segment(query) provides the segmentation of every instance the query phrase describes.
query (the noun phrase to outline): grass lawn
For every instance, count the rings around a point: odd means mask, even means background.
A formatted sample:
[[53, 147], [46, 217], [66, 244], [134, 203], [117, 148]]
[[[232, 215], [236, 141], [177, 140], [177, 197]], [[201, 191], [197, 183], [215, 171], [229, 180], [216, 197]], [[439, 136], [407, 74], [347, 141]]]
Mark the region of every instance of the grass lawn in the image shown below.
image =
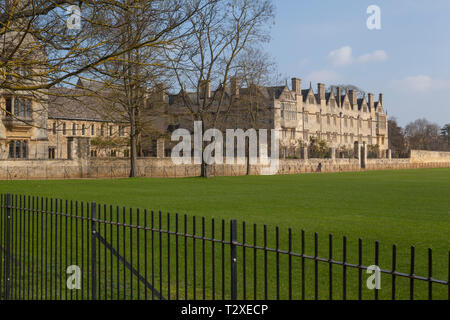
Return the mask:
[[[348, 236], [348, 260], [357, 264], [357, 240], [362, 237], [364, 245], [364, 265], [374, 264], [374, 240], [380, 240], [380, 268], [392, 269], [392, 245], [397, 244], [397, 267], [400, 272], [409, 273], [410, 246], [416, 246], [416, 274], [427, 276], [427, 248], [433, 248], [433, 277], [444, 280], [448, 277], [448, 254], [450, 247], [450, 169], [425, 169], [418, 170], [315, 174], [281, 176], [219, 177], [206, 180], [201, 178], [169, 179], [72, 180], [60, 181], [0, 181], [0, 192], [74, 200], [93, 201], [99, 203], [154, 210], [193, 216], [227, 220], [237, 219], [240, 227], [243, 221], [247, 222], [248, 241], [253, 242], [251, 224], [268, 225], [270, 246], [274, 247], [274, 226], [280, 227], [281, 249], [287, 249], [287, 231], [292, 227], [294, 238], [293, 251], [300, 252], [299, 234], [302, 229], [306, 231], [306, 253], [313, 254], [314, 231], [318, 233], [320, 257], [328, 258], [328, 235], [333, 234], [335, 242], [333, 253], [335, 259], [342, 260], [342, 236]], [[328, 265], [322, 264], [320, 271], [320, 298], [328, 299]], [[334, 297], [341, 298], [342, 267], [335, 266], [333, 271], [335, 292]], [[398, 298], [409, 298], [409, 279], [399, 279], [397, 284]], [[383, 274], [380, 298], [390, 299], [391, 276]], [[349, 298], [357, 298], [354, 279], [358, 275], [350, 270], [348, 282]], [[248, 292], [252, 292], [252, 253], [247, 249], [249, 264], [247, 268]], [[282, 298], [287, 296], [287, 270], [283, 268], [280, 272]], [[427, 298], [427, 286], [416, 281], [416, 298]], [[434, 285], [434, 297], [446, 299], [447, 289], [444, 285]], [[269, 298], [274, 297], [275, 279], [272, 271], [269, 276]], [[294, 282], [299, 280], [299, 260], [294, 261]], [[307, 293], [311, 299], [313, 282], [311, 278], [307, 287]], [[275, 254], [269, 257], [270, 270], [274, 269]], [[307, 271], [307, 277], [314, 277], [312, 262]], [[373, 298], [373, 293], [365, 289], [364, 298]], [[264, 276], [258, 267], [258, 276], [261, 282]], [[299, 298], [299, 290], [295, 287], [294, 298]], [[258, 245], [262, 238], [262, 232], [258, 237]], [[242, 296], [242, 282], [238, 292]], [[258, 291], [263, 289], [260, 281]], [[243, 254], [239, 248], [239, 258]], [[240, 278], [243, 269], [240, 265]], [[364, 273], [364, 284], [367, 277]]]

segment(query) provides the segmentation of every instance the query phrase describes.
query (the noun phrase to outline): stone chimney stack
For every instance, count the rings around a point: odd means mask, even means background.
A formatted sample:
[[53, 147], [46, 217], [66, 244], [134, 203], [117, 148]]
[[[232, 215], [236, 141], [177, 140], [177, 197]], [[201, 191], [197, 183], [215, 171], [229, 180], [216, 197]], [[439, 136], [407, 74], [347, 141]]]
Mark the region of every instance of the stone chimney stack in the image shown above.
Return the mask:
[[357, 94], [356, 90], [349, 90], [349, 98], [352, 105], [353, 106], [355, 106], [357, 103]]
[[324, 101], [325, 99], [325, 84], [321, 83], [318, 83], [318, 91], [319, 99], [320, 101]]
[[368, 96], [368, 104], [371, 110], [373, 110], [374, 106], [374, 95], [373, 93], [369, 93]]
[[379, 95], [379, 101], [381, 104], [382, 106], [383, 104], [383, 95], [381, 92]]
[[301, 95], [301, 81], [303, 80], [296, 78], [292, 78], [292, 89], [297, 95]]
[[337, 105], [341, 107], [341, 101], [342, 93], [342, 89], [341, 87], [337, 87], [337, 94], [336, 92], [337, 96], [336, 98], [337, 100]]
[[204, 99], [205, 97], [205, 91], [206, 93], [206, 98], [210, 98], [211, 97], [211, 93], [210, 82], [209, 80], [201, 80], [199, 89], [200, 99]]
[[230, 91], [232, 96], [239, 96], [239, 79], [236, 77], [232, 77], [230, 80], [230, 84], [231, 88]]

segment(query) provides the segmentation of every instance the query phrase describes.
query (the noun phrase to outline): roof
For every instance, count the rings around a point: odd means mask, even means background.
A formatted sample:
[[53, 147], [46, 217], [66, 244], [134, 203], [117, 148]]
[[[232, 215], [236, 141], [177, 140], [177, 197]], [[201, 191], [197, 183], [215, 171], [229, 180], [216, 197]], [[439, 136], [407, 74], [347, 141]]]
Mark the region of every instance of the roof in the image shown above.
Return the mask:
[[86, 90], [61, 87], [54, 87], [49, 90], [48, 117], [54, 119], [81, 120], [94, 121], [113, 122], [122, 121], [124, 120], [112, 106], [112, 104], [97, 96], [85, 91]]

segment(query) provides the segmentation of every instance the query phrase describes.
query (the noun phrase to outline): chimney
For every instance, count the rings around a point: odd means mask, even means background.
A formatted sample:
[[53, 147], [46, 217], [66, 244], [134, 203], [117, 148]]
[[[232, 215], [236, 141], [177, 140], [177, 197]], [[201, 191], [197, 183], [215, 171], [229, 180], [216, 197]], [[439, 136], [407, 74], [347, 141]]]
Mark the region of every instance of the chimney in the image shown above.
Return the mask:
[[239, 96], [239, 79], [236, 77], [232, 77], [230, 80], [231, 91], [231, 95], [236, 97]]
[[206, 98], [210, 98], [211, 96], [210, 81], [208, 80], [201, 80], [199, 84], [200, 84], [199, 89], [200, 99], [204, 99], [205, 97], [205, 91], [206, 93]]
[[297, 95], [301, 95], [301, 81], [303, 80], [296, 78], [292, 78], [292, 89]]
[[374, 95], [373, 93], [369, 93], [368, 96], [368, 104], [370, 108], [370, 110], [373, 110], [374, 106]]
[[341, 101], [342, 93], [342, 89], [341, 87], [337, 87], [337, 105], [341, 107], [341, 103], [342, 99]]
[[381, 92], [379, 95], [379, 101], [381, 104], [382, 106], [383, 104], [383, 95]]
[[318, 88], [319, 102], [325, 100], [325, 84], [321, 83], [318, 83]]
[[349, 90], [349, 98], [352, 106], [355, 106], [357, 103], [357, 94], [356, 90]]

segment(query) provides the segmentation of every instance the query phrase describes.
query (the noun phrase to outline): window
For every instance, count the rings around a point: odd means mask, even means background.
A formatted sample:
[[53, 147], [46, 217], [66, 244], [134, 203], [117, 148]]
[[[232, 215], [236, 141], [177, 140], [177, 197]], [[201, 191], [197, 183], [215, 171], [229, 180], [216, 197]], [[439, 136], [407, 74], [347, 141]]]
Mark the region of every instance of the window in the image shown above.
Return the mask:
[[286, 130], [284, 129], [282, 129], [282, 139], [285, 139], [286, 137]]
[[100, 136], [104, 136], [104, 124], [102, 124], [100, 130]]
[[314, 97], [310, 97], [309, 100], [309, 104], [315, 104], [315, 100]]
[[52, 134], [56, 134], [56, 124], [57, 123], [53, 122], [52, 127]]
[[122, 126], [118, 126], [118, 133], [120, 137], [124, 136], [124, 127]]
[[27, 141], [15, 140], [17, 141], [10, 141], [9, 144], [9, 158], [12, 159], [18, 159], [22, 158], [24, 159], [28, 158], [28, 146]]
[[7, 115], [11, 115], [12, 113], [12, 98], [8, 98], [10, 97], [6, 98], [6, 109]]
[[126, 151], [125, 149], [123, 153], [125, 158], [128, 158], [129, 156], [129, 151], [127, 148]]
[[109, 136], [112, 136], [113, 134], [113, 126], [109, 126]]
[[90, 154], [91, 152], [91, 157], [95, 158], [96, 156], [97, 158], [97, 151], [95, 150], [91, 150]]
[[[27, 118], [31, 118], [32, 109], [31, 104], [31, 100], [27, 99], [17, 98], [18, 97], [14, 98], [6, 98], [6, 107], [7, 113], [11, 114], [11, 113], [15, 115], [16, 117]], [[13, 105], [14, 109], [12, 110]]]
[[76, 123], [72, 124], [72, 135], [74, 135], [75, 137], [76, 133], [76, 124], [74, 124]]
[[297, 118], [297, 114], [296, 105], [293, 103], [281, 103], [281, 116], [283, 119], [290, 120], [296, 120]]
[[48, 154], [49, 154], [48, 158], [51, 159], [55, 159], [55, 147], [49, 147], [48, 150]]
[[63, 123], [62, 130], [63, 131], [63, 135], [66, 135], [66, 123]]
[[291, 140], [294, 140], [295, 138], [295, 129], [292, 129], [291, 132]]
[[91, 128], [91, 136], [94, 136], [95, 134], [95, 127], [92, 123]]
[[85, 133], [85, 124], [82, 124], [82, 134], [84, 137]]

